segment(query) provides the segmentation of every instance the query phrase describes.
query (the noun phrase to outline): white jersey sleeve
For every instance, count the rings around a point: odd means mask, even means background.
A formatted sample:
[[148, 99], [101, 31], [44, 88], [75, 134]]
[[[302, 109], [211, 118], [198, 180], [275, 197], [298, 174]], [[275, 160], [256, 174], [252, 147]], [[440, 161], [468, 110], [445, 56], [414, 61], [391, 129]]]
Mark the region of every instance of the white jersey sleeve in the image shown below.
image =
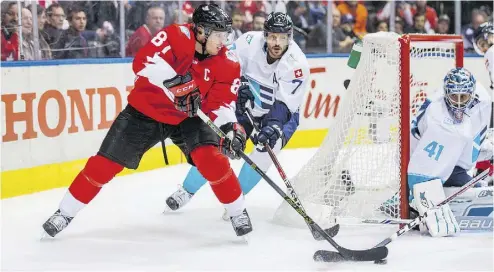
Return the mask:
[[490, 89], [493, 90], [494, 90], [494, 52], [494, 46], [491, 46], [485, 54], [484, 57], [484, 59], [487, 71], [488, 71], [491, 85], [490, 84]]
[[279, 75], [277, 76], [278, 86], [278, 90], [276, 93], [276, 99], [284, 103], [292, 113], [296, 112], [300, 106], [308, 86], [310, 73], [309, 65], [306, 57], [296, 43], [292, 41], [287, 51], [283, 56], [278, 67]]
[[456, 165], [467, 170], [471, 169], [478, 158], [481, 145], [486, 136], [491, 113], [491, 100], [489, 96], [481, 85], [477, 82], [476, 95], [473, 107], [467, 111], [461, 124], [454, 123], [450, 115], [443, 96], [436, 97], [431, 101], [427, 100], [419, 111], [411, 126], [410, 159], [408, 167], [408, 180], [410, 187], [418, 183], [438, 178], [445, 182], [451, 174]]
[[235, 42], [228, 47], [228, 49], [236, 55], [239, 61], [241, 67], [242, 73], [241, 71], [242, 76], [244, 72], [248, 69], [249, 60], [252, 49], [250, 48], [250, 44], [253, 38], [253, 32], [249, 32], [242, 34]]

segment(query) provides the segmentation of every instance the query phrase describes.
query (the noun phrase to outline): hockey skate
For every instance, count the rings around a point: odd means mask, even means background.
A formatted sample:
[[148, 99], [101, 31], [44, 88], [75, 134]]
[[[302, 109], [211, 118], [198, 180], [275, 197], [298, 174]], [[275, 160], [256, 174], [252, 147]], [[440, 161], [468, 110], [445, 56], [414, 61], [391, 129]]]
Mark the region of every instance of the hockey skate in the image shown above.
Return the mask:
[[188, 192], [181, 186], [179, 186], [179, 189], [166, 199], [166, 203], [167, 207], [165, 210], [165, 212], [170, 210], [175, 211], [181, 208], [187, 204], [191, 199], [194, 195]]
[[248, 214], [245, 208], [242, 213], [239, 215], [230, 217], [230, 220], [237, 236], [243, 236], [249, 233], [253, 230], [249, 215]]
[[73, 217], [66, 216], [62, 214], [61, 213], [59, 209], [43, 224], [43, 228], [46, 233], [52, 237], [54, 237], [60, 232], [67, 227], [70, 222], [72, 221]]

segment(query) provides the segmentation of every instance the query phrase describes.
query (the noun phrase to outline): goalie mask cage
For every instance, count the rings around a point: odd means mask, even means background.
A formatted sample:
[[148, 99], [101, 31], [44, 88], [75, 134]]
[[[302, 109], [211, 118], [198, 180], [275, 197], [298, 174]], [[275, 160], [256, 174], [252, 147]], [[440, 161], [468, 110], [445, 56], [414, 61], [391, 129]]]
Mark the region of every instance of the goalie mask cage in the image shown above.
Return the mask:
[[[338, 217], [339, 223], [352, 222], [359, 223], [366, 219], [373, 220], [408, 218], [408, 200], [407, 169], [410, 153], [410, 122], [426, 98], [441, 90], [443, 78], [450, 69], [463, 66], [463, 45], [461, 35], [423, 35], [417, 34], [400, 36], [394, 33], [380, 32], [364, 36], [360, 60], [336, 117], [323, 142], [315, 154], [291, 181], [293, 186], [309, 215], [321, 225], [332, 225]], [[284, 225], [304, 225], [303, 221], [284, 201], [276, 212], [273, 220]]]

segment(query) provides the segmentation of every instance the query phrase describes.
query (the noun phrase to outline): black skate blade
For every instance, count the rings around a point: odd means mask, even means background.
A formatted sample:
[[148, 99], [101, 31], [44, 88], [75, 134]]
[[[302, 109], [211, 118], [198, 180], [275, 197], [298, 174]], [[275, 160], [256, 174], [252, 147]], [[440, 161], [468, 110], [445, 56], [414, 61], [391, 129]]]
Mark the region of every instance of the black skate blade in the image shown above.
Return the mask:
[[[338, 233], [341, 225], [337, 224], [331, 227], [332, 228], [324, 229], [324, 231], [331, 237], [335, 237]], [[313, 230], [312, 229], [312, 234], [315, 240], [320, 241], [322, 241], [326, 239], [320, 235], [317, 231]]]
[[313, 260], [321, 262], [331, 262], [354, 261], [374, 261], [384, 259], [388, 256], [388, 249], [385, 247], [379, 247], [366, 250], [342, 250], [341, 253], [336, 252], [332, 251], [323, 250], [319, 250], [314, 253]]

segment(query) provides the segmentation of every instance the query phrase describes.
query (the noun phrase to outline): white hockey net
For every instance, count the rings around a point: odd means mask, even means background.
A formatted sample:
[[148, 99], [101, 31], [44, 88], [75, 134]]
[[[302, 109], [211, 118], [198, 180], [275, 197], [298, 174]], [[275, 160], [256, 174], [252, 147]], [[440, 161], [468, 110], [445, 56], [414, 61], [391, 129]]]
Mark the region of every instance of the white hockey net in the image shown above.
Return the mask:
[[[411, 41], [410, 47], [405, 43], [410, 36], [405, 39], [394, 33], [377, 33], [365, 35], [360, 61], [348, 89], [347, 96], [343, 99], [339, 112], [324, 141], [316, 153], [291, 181], [309, 215], [318, 223], [325, 226], [333, 224], [336, 218], [355, 219], [345, 221], [356, 222], [366, 219], [406, 218], [402, 210], [409, 204], [403, 205], [402, 183], [406, 183], [403, 170], [408, 159], [408, 148], [403, 152], [403, 144], [408, 144], [409, 116], [413, 116], [425, 99], [441, 86], [442, 80], [448, 71], [461, 63], [457, 63], [456, 47], [457, 43], [451, 42], [428, 40], [417, 42]], [[275, 215], [275, 221], [285, 225], [304, 225], [303, 220], [286, 203], [282, 203]], [[410, 115], [402, 113], [402, 106], [409, 109]], [[401, 104], [402, 97], [409, 99], [409, 103]], [[432, 36], [416, 36], [421, 40]], [[409, 63], [410, 75], [405, 67]], [[403, 77], [410, 78], [408, 82]]]

